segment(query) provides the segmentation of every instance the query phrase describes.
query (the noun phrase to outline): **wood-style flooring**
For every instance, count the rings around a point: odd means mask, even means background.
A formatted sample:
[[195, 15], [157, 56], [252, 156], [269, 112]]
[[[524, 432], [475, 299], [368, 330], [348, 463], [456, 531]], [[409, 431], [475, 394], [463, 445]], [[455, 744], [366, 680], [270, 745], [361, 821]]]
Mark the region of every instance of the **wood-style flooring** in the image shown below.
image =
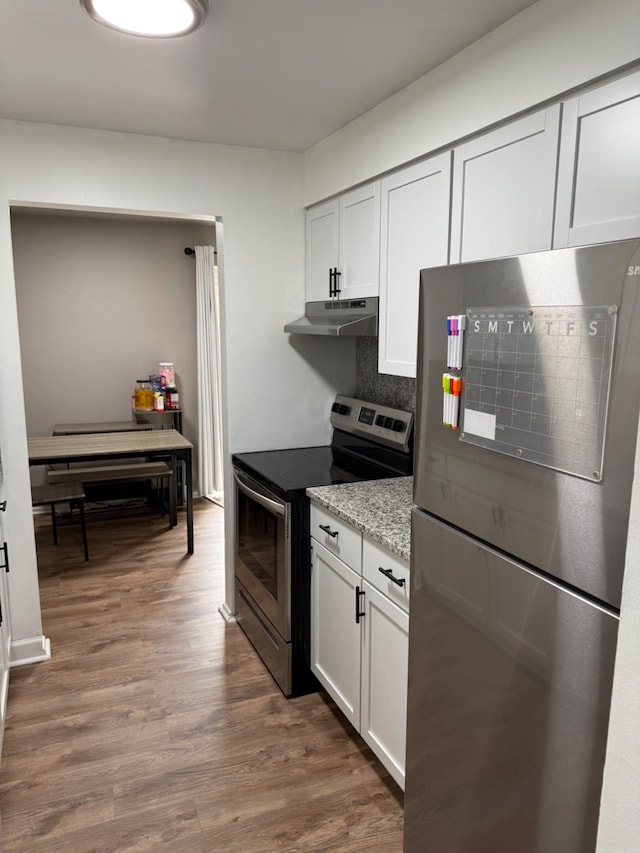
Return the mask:
[[88, 521], [90, 561], [84, 562], [79, 527], [60, 527], [58, 547], [53, 547], [46, 515], [37, 518], [37, 544], [44, 634], [51, 639], [52, 660], [11, 670], [7, 721], [0, 774], [1, 850], [5, 853], [165, 853], [273, 853], [277, 851], [398, 853], [402, 850], [403, 794], [324, 692], [286, 700], [236, 624], [227, 624], [217, 611], [224, 598], [223, 510], [204, 499], [195, 505], [195, 555], [185, 556], [185, 519], [180, 513], [178, 527], [169, 531], [166, 515]]

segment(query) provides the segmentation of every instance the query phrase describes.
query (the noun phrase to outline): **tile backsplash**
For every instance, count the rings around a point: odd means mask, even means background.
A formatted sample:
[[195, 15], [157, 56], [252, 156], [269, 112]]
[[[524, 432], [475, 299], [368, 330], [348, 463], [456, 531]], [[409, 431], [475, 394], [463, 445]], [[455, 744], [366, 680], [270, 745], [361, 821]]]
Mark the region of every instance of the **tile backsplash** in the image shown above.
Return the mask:
[[378, 337], [363, 336], [356, 339], [356, 381], [355, 396], [361, 399], [408, 411], [415, 412], [416, 398], [416, 379], [401, 377], [378, 373]]

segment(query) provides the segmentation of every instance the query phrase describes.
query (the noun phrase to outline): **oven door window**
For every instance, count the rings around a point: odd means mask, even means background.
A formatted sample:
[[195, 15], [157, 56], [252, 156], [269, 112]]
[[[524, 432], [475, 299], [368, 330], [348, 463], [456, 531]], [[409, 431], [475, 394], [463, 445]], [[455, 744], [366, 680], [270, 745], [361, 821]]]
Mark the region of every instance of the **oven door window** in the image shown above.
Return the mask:
[[290, 641], [290, 534], [289, 527], [290, 505], [258, 493], [255, 489], [257, 485], [243, 482], [241, 477], [236, 477], [236, 574], [261, 612], [285, 641]]
[[238, 511], [238, 545], [239, 559], [245, 567], [273, 599], [277, 600], [279, 596], [278, 564], [279, 560], [279, 517], [240, 492]]

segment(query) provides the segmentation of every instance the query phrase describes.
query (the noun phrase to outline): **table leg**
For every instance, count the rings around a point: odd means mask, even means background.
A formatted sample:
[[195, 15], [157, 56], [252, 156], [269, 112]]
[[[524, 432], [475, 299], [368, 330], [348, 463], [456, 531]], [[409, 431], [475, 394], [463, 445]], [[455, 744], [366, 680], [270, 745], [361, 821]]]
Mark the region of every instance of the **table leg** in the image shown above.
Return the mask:
[[194, 554], [194, 535], [193, 512], [193, 483], [192, 460], [192, 452], [190, 448], [186, 451], [184, 458], [186, 472], [186, 498], [187, 520], [187, 534], [188, 554]]
[[177, 524], [177, 490], [178, 468], [182, 466], [182, 461], [178, 459], [175, 455], [171, 455], [170, 462], [172, 473], [168, 479], [170, 527], [175, 527]]

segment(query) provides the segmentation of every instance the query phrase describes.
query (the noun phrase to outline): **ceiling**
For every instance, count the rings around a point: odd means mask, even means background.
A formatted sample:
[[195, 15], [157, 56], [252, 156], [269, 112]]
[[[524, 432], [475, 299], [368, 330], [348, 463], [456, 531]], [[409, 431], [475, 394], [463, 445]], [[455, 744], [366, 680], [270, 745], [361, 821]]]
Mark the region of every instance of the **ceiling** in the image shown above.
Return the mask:
[[75, 0], [2, 0], [0, 7], [0, 117], [236, 145], [302, 152], [398, 91], [534, 2], [530, 0], [297, 0], [213, 0], [206, 24], [193, 35], [173, 40], [153, 40], [129, 36], [109, 30], [91, 21]]

